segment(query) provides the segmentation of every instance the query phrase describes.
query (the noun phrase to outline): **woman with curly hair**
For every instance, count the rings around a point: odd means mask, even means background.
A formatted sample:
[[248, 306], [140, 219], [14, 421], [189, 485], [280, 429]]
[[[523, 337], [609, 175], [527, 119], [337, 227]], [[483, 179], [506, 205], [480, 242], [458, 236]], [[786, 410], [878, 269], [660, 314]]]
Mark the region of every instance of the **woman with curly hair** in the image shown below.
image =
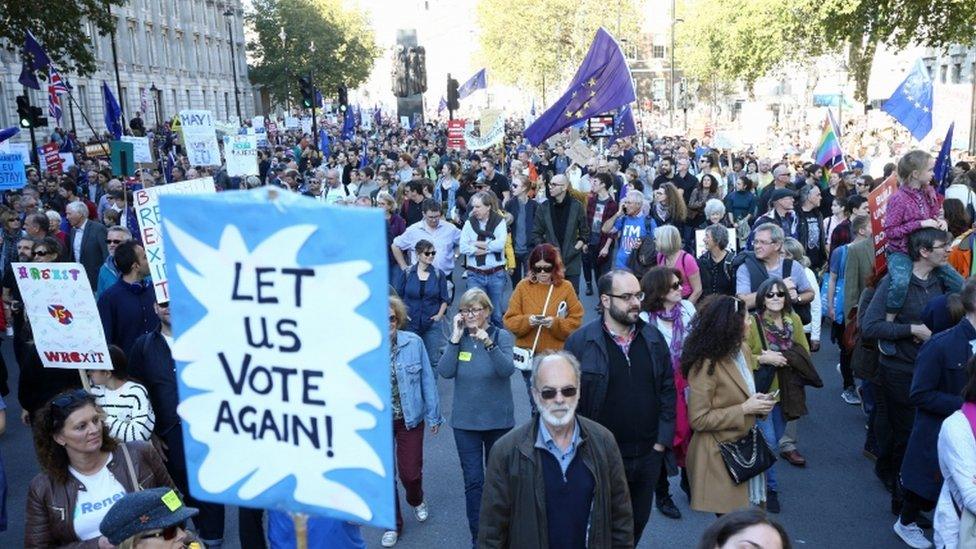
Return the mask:
[[659, 188], [654, 191], [654, 202], [650, 209], [650, 213], [658, 226], [668, 224], [683, 227], [688, 217], [688, 210], [681, 191], [672, 183], [664, 183]]
[[28, 496], [24, 547], [41, 548], [68, 546], [105, 549], [112, 546], [99, 530], [100, 522], [115, 502], [125, 494], [141, 489], [167, 487], [175, 489], [159, 455], [148, 442], [121, 443], [111, 437], [101, 409], [96, 406], [94, 396], [81, 389], [58, 395], [39, 411], [33, 432], [35, 448], [42, 471], [31, 481]]
[[723, 514], [750, 505], [759, 505], [765, 502], [765, 478], [761, 474], [739, 485], [734, 483], [719, 450], [719, 443], [737, 440], [749, 433], [758, 418], [770, 413], [775, 403], [772, 397], [756, 391], [753, 373], [755, 359], [745, 341], [749, 322], [744, 302], [734, 297], [713, 295], [704, 300], [692, 322], [690, 331], [685, 341], [681, 358], [682, 373], [689, 384], [688, 414], [693, 433], [685, 460], [691, 488], [691, 506], [694, 510]]
[[715, 199], [721, 201], [723, 197], [719, 181], [714, 174], [710, 173], [703, 174], [699, 183], [692, 191], [688, 203], [688, 213], [689, 223], [697, 226], [705, 221], [705, 216], [704, 211], [706, 203], [711, 199]]

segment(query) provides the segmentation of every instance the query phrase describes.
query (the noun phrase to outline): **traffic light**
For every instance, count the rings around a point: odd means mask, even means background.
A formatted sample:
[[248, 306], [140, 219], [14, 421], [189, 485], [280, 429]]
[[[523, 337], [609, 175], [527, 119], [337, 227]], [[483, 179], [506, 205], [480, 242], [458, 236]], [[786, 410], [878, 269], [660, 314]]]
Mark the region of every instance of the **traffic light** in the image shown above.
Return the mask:
[[302, 103], [305, 108], [312, 108], [315, 100], [315, 89], [309, 77], [302, 76], [298, 79], [302, 96]]
[[27, 96], [16, 96], [16, 101], [19, 124], [22, 128], [31, 128], [31, 110]]
[[31, 116], [30, 119], [31, 126], [35, 128], [48, 126], [48, 119], [43, 116], [44, 111], [41, 107], [33, 106], [30, 109]]
[[457, 80], [449, 77], [448, 79], [447, 94], [447, 106], [450, 111], [459, 110], [459, 84]]
[[347, 89], [345, 85], [341, 85], [337, 87], [338, 100], [339, 102], [339, 107], [341, 111], [345, 111], [347, 107], [348, 103], [348, 96]]

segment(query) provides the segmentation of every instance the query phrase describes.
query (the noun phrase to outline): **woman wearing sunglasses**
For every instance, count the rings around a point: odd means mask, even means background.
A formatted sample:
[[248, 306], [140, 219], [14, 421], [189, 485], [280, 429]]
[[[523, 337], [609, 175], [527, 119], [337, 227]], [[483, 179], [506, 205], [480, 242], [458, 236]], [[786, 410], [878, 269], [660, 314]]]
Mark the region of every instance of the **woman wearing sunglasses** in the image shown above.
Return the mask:
[[[582, 324], [583, 308], [571, 283], [564, 278], [563, 266], [559, 251], [553, 245], [544, 243], [537, 246], [530, 252], [526, 264], [530, 270], [530, 275], [518, 283], [514, 290], [503, 320], [505, 326], [516, 338], [515, 345], [536, 354], [546, 351], [562, 350], [566, 339]], [[530, 404], [535, 412], [530, 383], [531, 371], [531, 360], [519, 364], [528, 391]]]
[[425, 345], [431, 363], [435, 363], [439, 360], [443, 345], [444, 338], [442, 320], [450, 303], [450, 296], [447, 284], [447, 276], [433, 266], [436, 255], [436, 248], [432, 242], [421, 238], [415, 246], [416, 263], [405, 270], [397, 269], [394, 278], [394, 288], [407, 307], [410, 316], [406, 320], [405, 329], [421, 337]]
[[681, 353], [691, 326], [691, 321], [695, 313], [695, 306], [689, 301], [682, 298], [682, 273], [675, 268], [659, 266], [648, 271], [641, 280], [641, 289], [645, 295], [642, 305], [641, 319], [657, 327], [664, 337], [669, 349], [676, 392], [675, 430], [671, 455], [662, 463], [663, 469], [656, 486], [656, 500], [658, 509], [666, 516], [673, 519], [681, 519], [681, 514], [669, 492], [668, 469], [681, 468], [681, 488], [690, 495], [685, 467], [686, 454], [691, 437], [686, 398], [688, 384], [681, 372], [680, 365]]
[[93, 396], [81, 389], [60, 394], [38, 412], [34, 428], [34, 443], [41, 472], [31, 481], [28, 496], [24, 546], [28, 548], [58, 547], [73, 544], [88, 547], [106, 549], [113, 546], [100, 530], [101, 521], [116, 502], [128, 492], [159, 487], [173, 488], [172, 481], [155, 449], [147, 442], [121, 443], [111, 437], [102, 410], [97, 407]]
[[53, 237], [47, 236], [34, 244], [33, 249], [33, 262], [56, 262], [61, 255], [61, 246], [57, 239]]
[[186, 521], [199, 513], [198, 509], [185, 506], [175, 491], [164, 487], [160, 487], [127, 494], [112, 506], [101, 523], [100, 528], [107, 540], [118, 549], [179, 549], [189, 546], [194, 537], [186, 530]]
[[[786, 403], [780, 391], [794, 395], [792, 382], [787, 388], [787, 381], [784, 377], [786, 370], [808, 373], [813, 368], [802, 320], [793, 310], [793, 301], [788, 287], [782, 279], [774, 277], [763, 282], [757, 289], [755, 314], [749, 330], [748, 343], [751, 351], [756, 360], [756, 382], [758, 391], [774, 395], [775, 406], [771, 413], [758, 423], [771, 448], [777, 448], [784, 433], [787, 420], [797, 419], [800, 415], [792, 398], [786, 411], [780, 403]], [[766, 471], [767, 489], [767, 510], [773, 514], [780, 511], [776, 465]], [[805, 466], [805, 459], [795, 450], [783, 453], [783, 457], [796, 466]], [[806, 412], [804, 405], [802, 413]]]
[[494, 305], [482, 288], [471, 288], [460, 297], [459, 312], [453, 319], [451, 336], [436, 370], [442, 377], [454, 380], [454, 386], [451, 423], [464, 479], [467, 517], [473, 546], [477, 538], [484, 477], [484, 466], [493, 444], [514, 426], [514, 409], [510, 378], [515, 369], [513, 358], [514, 337], [507, 330], [493, 326], [490, 322]]

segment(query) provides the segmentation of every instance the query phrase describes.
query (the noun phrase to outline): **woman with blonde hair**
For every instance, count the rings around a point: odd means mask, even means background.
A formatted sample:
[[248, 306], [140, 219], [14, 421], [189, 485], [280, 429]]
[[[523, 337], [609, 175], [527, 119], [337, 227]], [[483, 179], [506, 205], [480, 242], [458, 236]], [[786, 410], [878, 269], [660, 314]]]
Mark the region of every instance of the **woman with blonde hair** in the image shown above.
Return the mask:
[[683, 249], [682, 239], [678, 228], [672, 225], [664, 225], [656, 228], [654, 232], [657, 252], [657, 265], [675, 269], [681, 273], [682, 297], [695, 304], [702, 293], [702, 283], [698, 264], [694, 256]]

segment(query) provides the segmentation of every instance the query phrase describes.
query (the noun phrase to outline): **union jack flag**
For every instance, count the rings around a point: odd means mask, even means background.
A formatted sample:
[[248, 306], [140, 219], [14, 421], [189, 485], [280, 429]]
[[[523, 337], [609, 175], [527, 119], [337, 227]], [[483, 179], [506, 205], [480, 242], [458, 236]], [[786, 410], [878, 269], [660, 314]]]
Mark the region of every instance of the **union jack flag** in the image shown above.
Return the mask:
[[60, 99], [59, 95], [68, 93], [69, 89], [54, 66], [49, 64], [48, 94], [49, 98], [49, 115], [56, 120], [58, 127], [62, 116], [62, 111]]

